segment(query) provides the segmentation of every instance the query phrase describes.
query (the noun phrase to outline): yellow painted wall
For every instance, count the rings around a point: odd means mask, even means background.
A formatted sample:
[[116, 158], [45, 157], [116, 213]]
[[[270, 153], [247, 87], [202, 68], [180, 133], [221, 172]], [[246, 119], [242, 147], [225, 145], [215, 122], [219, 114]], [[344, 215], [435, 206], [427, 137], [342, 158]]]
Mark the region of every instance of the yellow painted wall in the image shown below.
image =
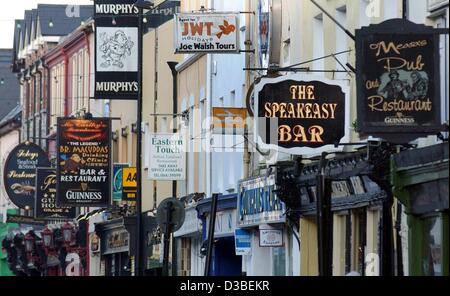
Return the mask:
[[300, 260], [301, 264], [300, 269], [300, 276], [318, 276], [319, 272], [318, 267], [318, 255], [317, 232], [317, 225], [314, 220], [306, 219], [302, 218], [300, 221], [300, 233], [301, 249]]

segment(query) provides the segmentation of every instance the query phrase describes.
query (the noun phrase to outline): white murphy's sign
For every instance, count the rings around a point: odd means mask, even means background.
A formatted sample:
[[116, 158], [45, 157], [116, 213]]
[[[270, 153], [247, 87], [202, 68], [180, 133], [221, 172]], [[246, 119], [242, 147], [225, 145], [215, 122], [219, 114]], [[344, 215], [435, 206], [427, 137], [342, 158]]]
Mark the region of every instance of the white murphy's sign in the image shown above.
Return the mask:
[[175, 53], [182, 53], [207, 52], [216, 53], [239, 53], [239, 21], [238, 14], [234, 13], [195, 13], [191, 14], [175, 14]]
[[164, 180], [168, 181], [173, 180], [185, 180], [186, 168], [186, 161], [185, 157], [186, 149], [186, 143], [180, 134], [152, 134], [150, 137], [150, 150], [149, 179], [154, 180]]

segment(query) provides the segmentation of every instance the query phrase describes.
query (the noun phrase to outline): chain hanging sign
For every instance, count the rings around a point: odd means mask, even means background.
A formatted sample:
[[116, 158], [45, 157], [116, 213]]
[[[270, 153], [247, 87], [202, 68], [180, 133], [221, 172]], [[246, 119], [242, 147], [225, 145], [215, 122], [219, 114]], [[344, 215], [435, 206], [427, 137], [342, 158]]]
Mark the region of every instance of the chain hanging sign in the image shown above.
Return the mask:
[[349, 125], [349, 111], [348, 107], [349, 93], [348, 87], [345, 82], [330, 80], [310, 75], [303, 75], [296, 74], [275, 78], [263, 78], [255, 87], [255, 104], [257, 108], [258, 118], [255, 123], [255, 130], [256, 142], [265, 149], [276, 149], [291, 154], [316, 154], [335, 149], [334, 145], [349, 139], [348, 129]]
[[239, 53], [240, 48], [239, 43], [239, 15], [236, 13], [196, 13], [186, 14], [176, 14], [175, 19], [175, 53]]
[[58, 149], [57, 158], [57, 188], [58, 206], [95, 207], [107, 206], [110, 204], [111, 186], [111, 122], [109, 118], [80, 119], [70, 118], [58, 118], [58, 126], [57, 145]]
[[356, 66], [357, 70], [358, 116], [357, 126], [359, 131], [365, 134], [380, 137], [394, 143], [403, 143], [411, 141], [419, 137], [435, 134], [442, 130], [441, 117], [439, 36], [433, 28], [401, 19], [393, 19], [382, 23], [356, 30], [356, 45], [357, 55]]

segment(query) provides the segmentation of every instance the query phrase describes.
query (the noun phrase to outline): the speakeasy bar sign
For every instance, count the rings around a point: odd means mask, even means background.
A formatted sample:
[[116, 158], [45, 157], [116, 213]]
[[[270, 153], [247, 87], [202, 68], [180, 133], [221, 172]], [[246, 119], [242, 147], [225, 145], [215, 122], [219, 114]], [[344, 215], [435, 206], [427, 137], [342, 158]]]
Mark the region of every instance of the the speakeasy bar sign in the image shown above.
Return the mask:
[[358, 121], [357, 125], [360, 132], [370, 135], [380, 136], [390, 141], [398, 142], [413, 140], [418, 137], [438, 133], [441, 122], [440, 115], [439, 38], [432, 27], [416, 24], [406, 20], [394, 19], [379, 24], [366, 27], [356, 31], [358, 108]]
[[138, 16], [139, 10], [133, 4], [136, 0], [94, 0], [96, 32], [95, 44], [95, 99], [116, 99], [133, 100], [137, 99], [138, 91], [138, 50], [139, 46], [138, 29], [139, 20]]
[[289, 75], [273, 79], [265, 78], [255, 87], [255, 98], [259, 117], [255, 124], [257, 140], [261, 146], [269, 146], [293, 154], [305, 154], [320, 153], [319, 149], [334, 149], [331, 146], [349, 138], [345, 127], [348, 127], [347, 116], [348, 87], [343, 83], [307, 75]]
[[26, 142], [21, 144], [20, 144], [13, 149], [6, 160], [3, 173], [5, 190], [9, 198], [17, 207], [22, 208], [28, 207], [33, 209], [35, 202], [35, 196], [36, 168], [50, 166], [50, 163], [44, 151], [37, 145], [30, 142]]
[[111, 166], [111, 151], [110, 142], [111, 126], [109, 118], [80, 119], [68, 118], [58, 118], [58, 134], [57, 138], [58, 142], [57, 165], [57, 202], [58, 206], [74, 206], [78, 207], [91, 206], [109, 206], [111, 189], [111, 176], [110, 172]]
[[175, 14], [175, 53], [193, 53], [198, 52], [209, 53], [239, 53], [239, 21], [238, 14], [234, 13], [195, 13], [191, 14]]
[[36, 171], [36, 204], [34, 210], [35, 218], [40, 219], [71, 219], [75, 218], [76, 213], [75, 208], [71, 207], [58, 207], [56, 203], [56, 182], [57, 178], [56, 174], [56, 170], [51, 168], [38, 168]]

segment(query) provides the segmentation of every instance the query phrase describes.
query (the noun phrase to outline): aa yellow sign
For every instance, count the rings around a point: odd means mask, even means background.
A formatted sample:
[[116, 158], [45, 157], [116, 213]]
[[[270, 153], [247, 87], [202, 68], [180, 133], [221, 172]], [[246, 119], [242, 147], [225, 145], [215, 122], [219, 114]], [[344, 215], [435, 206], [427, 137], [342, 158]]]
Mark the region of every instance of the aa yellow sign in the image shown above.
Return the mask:
[[123, 168], [123, 177], [122, 181], [123, 187], [123, 199], [126, 200], [133, 200], [136, 198], [137, 184], [137, 171], [135, 167], [130, 167], [132, 168]]

